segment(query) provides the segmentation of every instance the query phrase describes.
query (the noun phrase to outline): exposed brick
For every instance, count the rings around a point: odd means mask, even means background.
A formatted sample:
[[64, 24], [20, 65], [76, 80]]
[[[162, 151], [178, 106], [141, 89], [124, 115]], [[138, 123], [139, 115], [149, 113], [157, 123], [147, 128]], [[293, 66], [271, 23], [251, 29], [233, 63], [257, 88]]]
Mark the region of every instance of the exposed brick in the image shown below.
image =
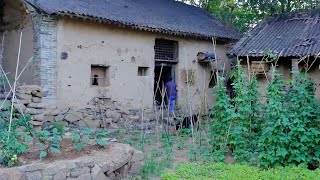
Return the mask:
[[33, 70], [34, 68], [34, 80], [36, 84], [41, 86], [46, 94], [47, 96], [43, 99], [55, 99], [57, 92], [57, 57], [56, 53], [57, 49], [57, 21], [55, 17], [47, 15], [41, 12], [36, 11], [32, 6], [28, 5], [27, 6], [33, 21], [34, 29], [34, 36], [35, 52]]

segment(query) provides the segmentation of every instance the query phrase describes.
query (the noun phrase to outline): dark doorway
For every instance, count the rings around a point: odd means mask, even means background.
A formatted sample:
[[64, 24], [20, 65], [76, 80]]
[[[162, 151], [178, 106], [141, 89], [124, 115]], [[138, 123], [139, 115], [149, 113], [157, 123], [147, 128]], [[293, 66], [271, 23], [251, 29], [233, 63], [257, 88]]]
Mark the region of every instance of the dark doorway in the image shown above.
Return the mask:
[[[169, 77], [171, 76], [173, 80], [175, 79], [174, 66], [175, 65], [157, 64], [156, 63], [155, 70], [154, 88], [154, 92], [155, 98], [157, 104], [160, 105], [162, 104], [162, 91], [164, 91], [164, 85]], [[164, 103], [168, 102], [166, 101], [167, 97], [165, 95], [164, 100], [165, 101]], [[159, 88], [158, 86], [159, 84]]]

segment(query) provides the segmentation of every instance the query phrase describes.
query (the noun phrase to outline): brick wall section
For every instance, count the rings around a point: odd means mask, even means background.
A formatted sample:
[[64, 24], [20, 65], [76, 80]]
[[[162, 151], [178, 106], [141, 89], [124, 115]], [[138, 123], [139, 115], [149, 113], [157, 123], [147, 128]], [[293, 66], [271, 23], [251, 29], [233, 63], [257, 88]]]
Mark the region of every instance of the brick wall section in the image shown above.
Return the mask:
[[36, 11], [32, 6], [26, 5], [32, 17], [34, 28], [34, 35], [35, 53], [33, 67], [34, 65], [34, 82], [39, 85], [43, 88], [44, 96], [45, 100], [55, 100], [57, 96], [57, 53], [56, 55], [57, 49], [57, 22], [56, 18]]

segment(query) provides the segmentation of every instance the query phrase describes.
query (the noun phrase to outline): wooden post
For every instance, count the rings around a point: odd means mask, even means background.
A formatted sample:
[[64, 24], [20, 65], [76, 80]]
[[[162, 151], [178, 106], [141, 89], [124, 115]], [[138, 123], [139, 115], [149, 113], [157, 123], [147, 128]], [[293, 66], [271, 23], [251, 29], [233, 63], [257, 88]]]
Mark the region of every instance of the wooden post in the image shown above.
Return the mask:
[[[299, 59], [291, 59], [292, 69], [291, 68], [292, 72], [295, 71], [299, 71]], [[296, 76], [295, 75], [294, 73], [291, 73], [291, 77], [292, 79]]]

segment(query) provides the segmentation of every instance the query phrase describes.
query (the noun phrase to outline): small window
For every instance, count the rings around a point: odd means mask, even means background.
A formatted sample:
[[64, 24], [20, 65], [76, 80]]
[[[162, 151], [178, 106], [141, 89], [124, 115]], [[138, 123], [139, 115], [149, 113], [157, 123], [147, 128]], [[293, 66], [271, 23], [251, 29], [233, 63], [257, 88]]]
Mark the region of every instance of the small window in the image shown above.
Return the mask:
[[209, 83], [209, 88], [214, 88], [214, 87], [217, 83], [217, 78], [216, 71], [212, 71], [210, 72]]
[[147, 76], [148, 74], [148, 67], [138, 67], [138, 76]]
[[158, 61], [170, 61], [177, 62], [178, 60], [178, 43], [179, 42], [170, 40], [162, 39], [155, 39], [155, 48], [154, 46], [155, 52], [155, 60]]
[[91, 86], [97, 86], [102, 87], [111, 85], [109, 83], [109, 68], [108, 66], [98, 65], [91, 65]]

